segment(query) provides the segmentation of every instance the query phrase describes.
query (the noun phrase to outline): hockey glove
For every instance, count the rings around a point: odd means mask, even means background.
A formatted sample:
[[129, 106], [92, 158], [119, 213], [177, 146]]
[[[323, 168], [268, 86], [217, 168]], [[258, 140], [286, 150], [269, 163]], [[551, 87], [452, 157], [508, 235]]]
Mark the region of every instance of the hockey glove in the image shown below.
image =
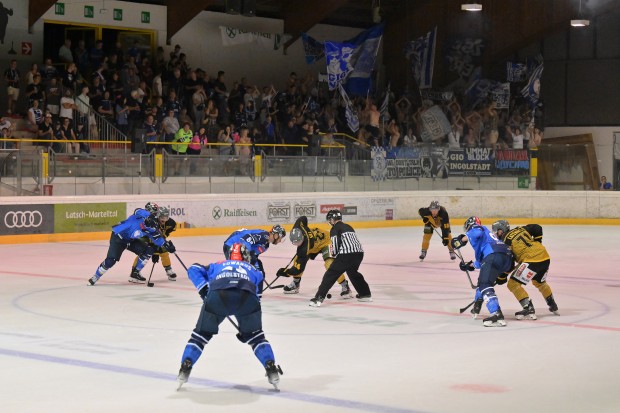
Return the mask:
[[475, 269], [475, 268], [472, 263], [474, 262], [470, 260], [470, 261], [466, 263], [462, 261], [459, 265], [459, 266], [461, 270], [466, 272], [469, 271], [474, 271]]
[[163, 246], [167, 251], [171, 253], [175, 253], [176, 251], [176, 249], [172, 241], [166, 241]]
[[449, 242], [449, 238], [443, 238], [442, 242], [443, 246], [448, 246]]
[[502, 273], [504, 274], [499, 275], [496, 281], [497, 286], [498, 285], [502, 285], [505, 284], [508, 280], [508, 274], [506, 273]]
[[467, 244], [468, 240], [464, 240], [465, 235], [463, 233], [455, 238], [453, 238], [451, 244], [454, 249], [459, 249]]
[[286, 268], [281, 268], [276, 272], [277, 277], [290, 277], [290, 274], [287, 273]]
[[203, 301], [205, 300], [209, 289], [208, 285], [203, 286], [198, 292]]
[[159, 260], [160, 256], [158, 254], [154, 254], [151, 259], [152, 259], [153, 264], [157, 264], [155, 263], [159, 262]]

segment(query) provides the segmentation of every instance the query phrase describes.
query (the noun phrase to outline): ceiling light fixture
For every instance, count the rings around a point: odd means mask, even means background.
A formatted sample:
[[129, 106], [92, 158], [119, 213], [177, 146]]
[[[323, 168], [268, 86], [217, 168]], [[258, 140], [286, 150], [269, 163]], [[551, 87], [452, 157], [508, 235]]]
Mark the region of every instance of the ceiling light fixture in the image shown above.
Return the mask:
[[579, 19], [575, 19], [571, 20], [571, 26], [574, 27], [584, 27], [589, 26], [590, 22], [588, 19], [583, 19], [582, 16], [581, 4], [581, 0], [579, 2]]
[[482, 5], [478, 3], [463, 3], [461, 6], [461, 10], [468, 11], [481, 11], [482, 9]]

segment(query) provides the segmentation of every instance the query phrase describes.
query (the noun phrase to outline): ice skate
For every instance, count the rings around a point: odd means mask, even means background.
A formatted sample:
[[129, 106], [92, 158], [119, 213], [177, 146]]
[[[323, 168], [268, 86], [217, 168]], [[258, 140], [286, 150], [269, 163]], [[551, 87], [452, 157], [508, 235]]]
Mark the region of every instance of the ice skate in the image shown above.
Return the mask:
[[183, 384], [187, 382], [192, 369], [192, 364], [190, 359], [185, 359], [181, 366], [177, 379], [178, 380], [178, 384], [177, 391], [180, 389]]
[[87, 285], [92, 286], [94, 286], [97, 281], [99, 280], [100, 276], [97, 274], [96, 274], [92, 277], [90, 278]]
[[169, 280], [172, 281], [176, 281], [177, 276], [175, 272], [172, 270], [171, 266], [167, 266], [165, 267], [164, 267]]
[[457, 257], [454, 251], [452, 250], [449, 251], [450, 257], [451, 260], [455, 260]]
[[135, 269], [133, 269], [128, 280], [129, 282], [138, 283], [144, 283], [146, 282], [146, 278], [142, 277], [140, 273]]
[[315, 297], [310, 300], [309, 306], [314, 307], [320, 307], [323, 301], [324, 301], [324, 297]]
[[352, 298], [351, 290], [350, 290], [348, 281], [346, 280], [345, 280], [340, 284], [341, 286], [341, 292], [340, 294], [341, 298], [346, 299]]
[[515, 315], [518, 320], [522, 320], [526, 318], [533, 319], [531, 320], [536, 320], [537, 318], [533, 304], [530, 299], [530, 301], [523, 307], [523, 310], [516, 312]]
[[483, 325], [486, 327], [503, 327], [507, 325], [504, 319], [504, 317], [500, 309], [498, 311], [492, 314], [488, 317], [483, 320]]
[[478, 299], [480, 300], [476, 300], [471, 311], [472, 317], [475, 319], [477, 319], [482, 307], [483, 301], [482, 299]]
[[423, 261], [426, 256], [427, 252], [427, 251], [428, 250], [422, 249], [419, 257], [420, 261]]
[[270, 360], [266, 362], [265, 370], [266, 368], [266, 376], [268, 379], [269, 383], [273, 385], [276, 391], [280, 391], [279, 390], [278, 386], [280, 379], [279, 375], [284, 373], [278, 364], [277, 366], [274, 361]]
[[300, 280], [293, 279], [293, 281], [288, 285], [283, 287], [283, 290], [284, 294], [295, 294], [299, 293]]
[[373, 300], [371, 296], [372, 295], [368, 295], [362, 296], [358, 294], [356, 294], [356, 299], [360, 302], [372, 302]]
[[558, 311], [558, 307], [553, 297], [553, 295], [548, 296], [550, 297], [545, 298], [549, 308], [549, 311], [556, 315], [560, 315]]

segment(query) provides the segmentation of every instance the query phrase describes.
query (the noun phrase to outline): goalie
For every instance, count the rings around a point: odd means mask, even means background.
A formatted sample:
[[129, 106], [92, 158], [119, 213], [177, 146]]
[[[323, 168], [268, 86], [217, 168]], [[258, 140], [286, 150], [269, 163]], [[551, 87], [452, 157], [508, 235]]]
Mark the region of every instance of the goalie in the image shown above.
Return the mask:
[[[295, 223], [290, 233], [290, 237], [291, 243], [297, 247], [296, 254], [291, 265], [287, 268], [280, 268], [277, 273], [277, 276], [286, 277], [293, 277], [291, 284], [283, 288], [284, 294], [296, 294], [299, 292], [300, 282], [308, 260], [313, 260], [320, 254], [322, 255], [325, 268], [328, 269], [334, 260], [330, 255], [329, 250], [330, 240], [329, 233], [317, 227], [309, 228], [308, 224], [308, 220], [306, 216], [300, 216]], [[341, 297], [346, 299], [352, 297], [348, 282], [342, 273], [337, 281], [341, 287]]]

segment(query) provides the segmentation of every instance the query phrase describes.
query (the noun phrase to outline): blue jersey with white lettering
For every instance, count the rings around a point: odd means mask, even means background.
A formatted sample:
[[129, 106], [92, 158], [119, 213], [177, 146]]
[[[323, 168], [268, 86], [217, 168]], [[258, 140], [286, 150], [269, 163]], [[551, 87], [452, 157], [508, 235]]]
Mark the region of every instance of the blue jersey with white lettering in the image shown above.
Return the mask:
[[165, 242], [159, 231], [157, 229], [148, 227], [147, 228], [143, 221], [151, 215], [149, 212], [143, 209], [136, 209], [133, 214], [123, 221], [112, 227], [112, 231], [124, 240], [129, 241], [145, 237], [149, 237], [156, 246], [161, 247]]
[[250, 252], [254, 260], [255, 259], [269, 248], [269, 232], [259, 229], [250, 230], [244, 229], [236, 231], [230, 235], [224, 244], [231, 248], [236, 243], [243, 243]]
[[199, 291], [208, 284], [209, 290], [217, 290], [235, 288], [249, 291], [257, 295], [259, 294], [258, 287], [263, 280], [263, 274], [252, 265], [244, 261], [228, 260], [206, 265], [194, 264], [188, 268], [188, 276], [198, 291]]
[[496, 237], [497, 236], [484, 226], [479, 226], [475, 225], [466, 232], [468, 240], [475, 252], [475, 260], [474, 264], [475, 268], [480, 268], [482, 261], [490, 254], [499, 252], [500, 253], [511, 254], [509, 247]]

